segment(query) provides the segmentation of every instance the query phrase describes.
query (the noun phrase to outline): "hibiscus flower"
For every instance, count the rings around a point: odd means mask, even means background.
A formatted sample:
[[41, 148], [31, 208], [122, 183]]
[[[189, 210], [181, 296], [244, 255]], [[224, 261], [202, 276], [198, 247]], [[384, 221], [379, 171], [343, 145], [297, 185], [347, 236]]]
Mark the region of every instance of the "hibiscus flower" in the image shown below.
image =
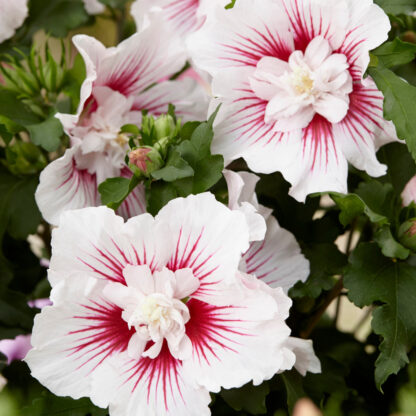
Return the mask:
[[36, 317], [32, 337], [33, 348], [26, 358], [34, 377], [56, 394], [76, 398], [87, 396], [98, 406], [109, 407], [111, 416], [184, 415], [209, 415], [209, 392], [218, 392], [222, 388], [239, 387], [252, 380], [256, 384], [294, 366], [296, 358], [286, 320], [291, 302], [281, 288], [273, 289], [255, 277], [238, 272], [241, 255], [249, 248], [249, 230], [244, 214], [236, 210], [231, 210], [215, 200], [213, 195], [207, 193], [173, 200], [164, 207], [155, 218], [148, 214], [139, 215], [125, 222], [106, 206], [65, 212], [52, 238], [52, 254], [49, 276], [53, 306], [47, 307]]
[[[39, 186], [36, 193], [36, 200], [44, 218], [49, 222], [55, 225], [59, 223], [59, 217], [64, 210], [101, 205], [97, 189], [98, 185], [107, 178], [119, 176], [130, 177], [132, 174], [125, 164], [124, 159], [128, 149], [128, 139], [119, 131], [123, 125], [131, 123], [140, 124], [142, 109], [156, 116], [167, 111], [170, 103], [175, 104], [177, 114], [185, 120], [202, 120], [206, 118], [207, 103], [203, 89], [193, 80], [189, 78], [178, 81], [167, 80], [185, 65], [186, 55], [180, 44], [169, 36], [155, 21], [146, 30], [127, 39], [116, 47], [106, 48], [97, 40], [85, 35], [74, 36], [73, 41], [83, 58], [86, 66], [86, 78], [81, 87], [80, 103], [76, 114], [57, 114], [71, 140], [71, 146], [60, 159], [53, 162], [41, 173]], [[123, 203], [118, 212], [125, 218], [145, 212], [144, 188], [138, 185]]]
[[396, 140], [395, 126], [383, 119], [383, 96], [370, 77], [362, 79], [369, 62], [369, 51], [385, 41], [390, 28], [388, 16], [371, 0], [335, 2], [331, 0], [245, 0], [237, 2], [233, 9], [225, 10], [219, 7], [209, 15], [203, 27], [189, 38], [189, 46], [195, 64], [213, 76], [212, 91], [222, 106], [216, 122], [212, 152], [223, 154], [227, 162], [243, 157], [252, 171], [263, 173], [280, 171], [291, 184], [290, 195], [302, 202], [309, 193], [329, 191], [347, 192], [348, 162], [372, 176], [382, 176], [387, 169], [377, 161], [375, 154], [377, 149], [385, 143]]

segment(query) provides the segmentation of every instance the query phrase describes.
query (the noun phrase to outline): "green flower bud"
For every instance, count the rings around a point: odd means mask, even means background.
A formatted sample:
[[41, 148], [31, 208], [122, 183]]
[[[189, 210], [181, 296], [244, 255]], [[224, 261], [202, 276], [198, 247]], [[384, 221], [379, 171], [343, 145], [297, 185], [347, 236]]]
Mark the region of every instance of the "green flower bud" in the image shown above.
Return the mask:
[[412, 218], [401, 225], [399, 229], [399, 241], [407, 248], [411, 249], [411, 250], [416, 252], [416, 218]]
[[158, 141], [166, 137], [172, 137], [177, 134], [177, 125], [171, 115], [162, 115], [156, 119], [154, 123], [154, 127], [156, 135], [156, 138]]
[[163, 160], [160, 154], [157, 150], [152, 147], [148, 146], [143, 146], [134, 149], [128, 154], [129, 160], [129, 166], [136, 176], [142, 176], [149, 177], [152, 172], [161, 168], [163, 164]]

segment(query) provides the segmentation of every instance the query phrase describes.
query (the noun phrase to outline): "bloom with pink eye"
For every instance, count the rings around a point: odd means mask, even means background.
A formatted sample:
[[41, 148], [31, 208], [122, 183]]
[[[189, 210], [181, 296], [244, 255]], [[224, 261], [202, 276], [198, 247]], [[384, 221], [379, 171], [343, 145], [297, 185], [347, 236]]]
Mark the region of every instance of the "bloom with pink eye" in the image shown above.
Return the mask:
[[51, 264], [48, 276], [53, 288], [51, 295], [53, 306], [47, 307], [36, 317], [32, 338], [33, 348], [26, 358], [34, 377], [56, 394], [76, 398], [88, 395], [97, 406], [109, 407], [110, 416], [165, 415], [209, 415], [209, 392], [217, 392], [222, 388], [238, 387], [252, 380], [256, 385], [278, 372], [294, 367], [296, 356], [290, 345], [290, 330], [285, 322], [292, 302], [280, 288], [273, 289], [254, 277], [237, 272], [241, 256], [249, 247], [249, 231], [245, 216], [240, 212], [231, 210], [215, 200], [213, 195], [207, 193], [171, 201], [154, 217], [146, 213], [125, 222], [107, 207], [89, 208], [65, 212], [62, 216], [60, 226], [53, 231]]
[[385, 41], [390, 28], [388, 16], [371, 0], [334, 2], [330, 0], [246, 0], [237, 2], [232, 10], [218, 9], [210, 14], [202, 28], [191, 36], [188, 42], [194, 64], [213, 75], [212, 92], [217, 98], [212, 106], [222, 105], [215, 124], [215, 135], [212, 147], [213, 152], [223, 154], [227, 163], [242, 156], [253, 171], [263, 173], [280, 171], [291, 184], [290, 195], [302, 202], [309, 193], [329, 191], [347, 192], [348, 162], [372, 176], [382, 176], [387, 169], [377, 161], [375, 154], [380, 145], [397, 139], [393, 124], [383, 119], [383, 97], [371, 78], [362, 79], [369, 62], [369, 51]]
[[[117, 47], [105, 48], [97, 39], [84, 35], [78, 35], [73, 38], [73, 42], [84, 59], [87, 74], [81, 88], [79, 109], [76, 114], [57, 114], [71, 140], [71, 146], [62, 157], [48, 165], [41, 174], [39, 186], [36, 193], [36, 199], [43, 216], [48, 222], [57, 225], [62, 212], [66, 210], [101, 205], [97, 189], [98, 185], [108, 178], [120, 176], [130, 178], [132, 173], [125, 164], [125, 156], [129, 148], [127, 138], [119, 131], [124, 124], [141, 124], [141, 110], [147, 110], [150, 114], [157, 115], [167, 111], [169, 103], [176, 105], [176, 114], [185, 120], [202, 120], [206, 118], [207, 105], [206, 92], [193, 80], [189, 79], [171, 81], [167, 80], [184, 66], [186, 59], [184, 48], [164, 31], [156, 21], [141, 33], [135, 34], [121, 43]], [[126, 219], [145, 212], [146, 208], [144, 189], [140, 184], [129, 195], [119, 208], [118, 213]]]

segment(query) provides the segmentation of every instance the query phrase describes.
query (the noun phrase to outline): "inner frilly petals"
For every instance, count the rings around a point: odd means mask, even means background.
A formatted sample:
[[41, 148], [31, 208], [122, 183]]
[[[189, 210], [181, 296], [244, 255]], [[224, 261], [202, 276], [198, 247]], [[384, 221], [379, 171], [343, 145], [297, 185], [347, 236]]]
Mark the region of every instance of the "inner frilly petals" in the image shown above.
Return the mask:
[[264, 120], [266, 124], [274, 124], [273, 131], [288, 132], [306, 128], [311, 122], [316, 114], [323, 116], [331, 123], [338, 123], [344, 119], [349, 109], [349, 95], [352, 91], [352, 78], [348, 70], [349, 66], [345, 55], [336, 53], [332, 55], [332, 49], [328, 41], [319, 35], [311, 41], [304, 53], [299, 50], [294, 51], [290, 56], [287, 63], [272, 57], [262, 58], [258, 63], [254, 74], [250, 79], [250, 86], [257, 97], [268, 102], [265, 111]]
[[305, 51], [304, 56], [306, 62], [307, 62], [311, 69], [315, 70], [319, 68], [323, 63], [332, 53], [332, 49], [329, 43], [325, 38], [321, 36], [317, 36], [310, 42]]
[[155, 291], [155, 284], [153, 276], [151, 271], [148, 265], [127, 265], [123, 270], [123, 276], [126, 282], [127, 286], [135, 288], [141, 291], [143, 294], [148, 295]]
[[140, 337], [138, 333], [134, 333], [131, 337], [128, 344], [127, 352], [129, 356], [130, 357], [134, 359], [139, 360], [143, 355], [144, 350], [147, 342], [141, 337]]
[[176, 282], [180, 282], [180, 284], [176, 284], [174, 295], [176, 299], [184, 299], [189, 296], [196, 292], [200, 285], [200, 280], [195, 276], [190, 268], [179, 269], [179, 270], [175, 271]]
[[319, 114], [326, 118], [330, 122], [335, 124], [343, 120], [347, 114], [349, 109], [349, 100], [348, 96], [339, 96], [327, 93], [321, 95], [316, 101], [314, 105], [314, 110]]
[[129, 329], [135, 331], [129, 342], [128, 353], [131, 358], [136, 359], [143, 357], [154, 359], [159, 355], [165, 340], [170, 351], [171, 355], [177, 359], [182, 359], [189, 356], [192, 347], [185, 332], [185, 325], [190, 319], [190, 314], [185, 300], [199, 288], [200, 282], [194, 275], [191, 269], [187, 268], [179, 269], [174, 272], [164, 267], [160, 270], [152, 272], [148, 265], [137, 266], [127, 265], [122, 272], [126, 283], [108, 283], [103, 291], [105, 297], [122, 310], [121, 317], [127, 324]]
[[313, 119], [315, 112], [314, 108], [310, 105], [301, 109], [291, 117], [283, 118], [279, 119], [275, 124], [273, 130], [280, 132], [289, 132], [300, 131], [308, 126]]

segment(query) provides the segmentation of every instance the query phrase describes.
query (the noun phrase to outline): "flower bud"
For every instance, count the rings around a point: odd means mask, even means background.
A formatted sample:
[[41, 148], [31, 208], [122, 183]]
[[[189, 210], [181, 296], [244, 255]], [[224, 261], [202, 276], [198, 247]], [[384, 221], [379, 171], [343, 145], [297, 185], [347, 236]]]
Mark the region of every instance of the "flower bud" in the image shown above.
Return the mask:
[[136, 175], [137, 176], [143, 175], [149, 177], [150, 173], [154, 171], [159, 169], [163, 164], [163, 160], [160, 154], [157, 150], [152, 147], [148, 146], [141, 146], [143, 147], [136, 148], [131, 151], [128, 156], [129, 158], [129, 166]]
[[399, 241], [406, 247], [412, 250], [412, 251], [416, 251], [416, 218], [411, 218], [413, 219], [408, 220], [401, 225], [399, 229]]
[[154, 128], [156, 133], [156, 137], [158, 141], [166, 137], [173, 137], [177, 132], [177, 125], [171, 115], [162, 115], [156, 119], [154, 123]]

